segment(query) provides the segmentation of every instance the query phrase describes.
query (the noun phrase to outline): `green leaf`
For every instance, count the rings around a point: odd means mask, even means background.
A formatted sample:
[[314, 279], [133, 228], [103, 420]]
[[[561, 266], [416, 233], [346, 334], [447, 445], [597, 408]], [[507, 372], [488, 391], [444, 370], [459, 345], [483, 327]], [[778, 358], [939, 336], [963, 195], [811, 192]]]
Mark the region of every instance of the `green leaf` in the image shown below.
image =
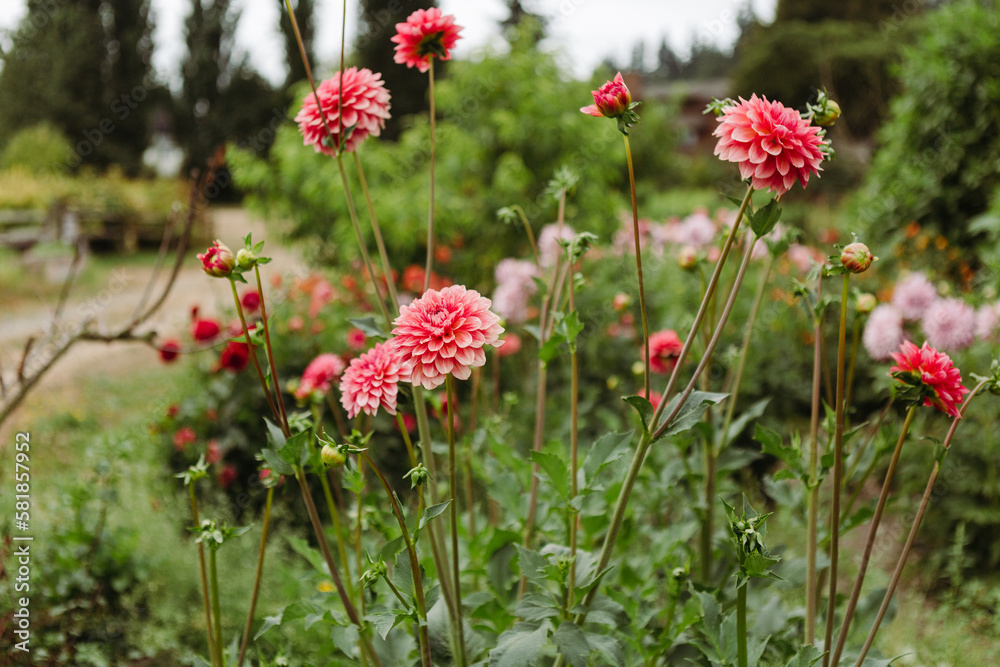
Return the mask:
[[449, 500], [426, 508], [419, 522], [418, 530], [422, 530], [429, 522], [441, 514], [447, 509], [451, 502], [451, 500]]
[[785, 667], [810, 667], [820, 661], [825, 653], [814, 646], [810, 645], [804, 645], [794, 657], [786, 663]]
[[291, 476], [295, 474], [295, 469], [281, 458], [278, 453], [271, 449], [263, 449], [262, 454], [264, 459], [273, 472], [280, 475], [287, 475]]
[[547, 559], [537, 552], [524, 547], [519, 544], [515, 544], [518, 555], [519, 568], [522, 574], [531, 583], [541, 588], [545, 588], [547, 579], [545, 571], [549, 563]]
[[279, 626], [282, 622], [282, 620], [285, 609], [281, 609], [276, 615], [266, 617], [263, 624], [254, 637], [254, 642], [269, 630], [274, 627]]
[[285, 537], [293, 550], [305, 558], [312, 566], [315, 570], [325, 577], [330, 576], [326, 563], [324, 559], [319, 552], [314, 549], [303, 539], [290, 535]]
[[547, 618], [555, 617], [560, 615], [560, 607], [550, 597], [536, 593], [527, 593], [524, 597], [518, 604], [515, 611], [516, 616], [523, 619], [528, 622], [540, 622]]
[[771, 232], [781, 217], [782, 210], [778, 203], [777, 199], [773, 199], [767, 204], [751, 214], [750, 219], [750, 225], [757, 238], [764, 236]]
[[379, 559], [387, 563], [394, 561], [395, 556], [405, 548], [405, 542], [402, 536], [400, 536], [388, 542], [379, 552]]
[[368, 336], [383, 339], [388, 339], [390, 335], [381, 330], [373, 317], [369, 316], [370, 317], [350, 319], [348, 321], [363, 332]]
[[391, 611], [379, 612], [371, 614], [366, 617], [372, 624], [383, 640], [385, 640], [388, 633], [396, 624], [407, 617], [405, 614], [397, 614]]
[[587, 667], [590, 650], [590, 646], [584, 633], [577, 625], [569, 621], [564, 621], [554, 633], [553, 639], [558, 648], [560, 653], [564, 656], [571, 667]]
[[[674, 435], [689, 430], [703, 419], [705, 408], [719, 403], [728, 397], [729, 393], [717, 393], [693, 391], [687, 399], [676, 416], [662, 435]], [[673, 412], [681, 395], [673, 398], [665, 409], [666, 414]]]
[[731, 443], [743, 430], [750, 421], [760, 418], [763, 414], [771, 399], [767, 397], [756, 402], [734, 419], [730, 425], [726, 434], [721, 433], [721, 428], [719, 433], [720, 445], [720, 449]]
[[625, 667], [624, 654], [621, 646], [613, 637], [606, 635], [594, 633], [586, 633], [587, 641], [592, 653], [596, 653], [604, 659], [597, 664], [608, 664], [617, 665], [617, 667]]
[[594, 489], [593, 483], [601, 472], [621, 458], [628, 449], [621, 446], [629, 441], [632, 435], [632, 431], [624, 433], [609, 433], [601, 437], [589, 450], [586, 455], [582, 466], [585, 476], [586, 488]]
[[575, 351], [577, 346], [577, 339], [579, 335], [583, 330], [584, 326], [580, 319], [578, 312], [575, 310], [557, 322], [556, 326], [564, 340], [566, 341], [571, 352]]
[[538, 358], [543, 362], [547, 363], [556, 358], [564, 341], [563, 337], [553, 333], [540, 348], [538, 354]]
[[644, 432], [648, 433], [649, 423], [650, 419], [654, 411], [652, 404], [647, 398], [636, 395], [622, 397], [622, 400], [632, 406], [638, 414], [641, 420]]
[[569, 476], [570, 474], [567, 463], [553, 453], [541, 451], [532, 451], [530, 454], [531, 459], [542, 469], [552, 485], [563, 498], [567, 498], [569, 494], [570, 484]]
[[268, 441], [275, 450], [281, 450], [286, 444], [286, 438], [281, 429], [272, 422], [272, 421], [265, 417], [264, 419], [268, 434]]
[[802, 453], [800, 449], [796, 447], [784, 445], [780, 434], [757, 423], [755, 432], [754, 439], [762, 445], [762, 451], [766, 454], [776, 457], [794, 471], [801, 472], [801, 465]]
[[524, 623], [517, 623], [514, 628], [503, 633], [499, 636], [496, 647], [489, 654], [489, 667], [530, 667], [535, 665], [543, 647], [548, 643], [548, 622], [539, 625]]

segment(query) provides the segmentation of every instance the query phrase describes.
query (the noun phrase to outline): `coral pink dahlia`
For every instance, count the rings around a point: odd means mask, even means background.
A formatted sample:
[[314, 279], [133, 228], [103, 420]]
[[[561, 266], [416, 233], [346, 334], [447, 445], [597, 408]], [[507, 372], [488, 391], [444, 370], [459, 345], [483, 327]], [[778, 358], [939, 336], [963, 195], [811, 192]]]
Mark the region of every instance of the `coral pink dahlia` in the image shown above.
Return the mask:
[[683, 343], [674, 330], [663, 330], [652, 334], [649, 338], [650, 360], [650, 367], [653, 372], [663, 374], [673, 371], [680, 353], [683, 348]]
[[351, 361], [340, 382], [341, 402], [348, 414], [349, 419], [355, 417], [360, 411], [373, 416], [381, 405], [390, 414], [396, 414], [398, 382], [408, 380], [410, 373], [409, 366], [404, 359], [394, 339], [384, 343], [378, 343], [370, 350]]
[[329, 353], [319, 355], [311, 361], [304, 371], [298, 387], [293, 394], [298, 399], [305, 399], [315, 392], [320, 395], [325, 395], [331, 388], [331, 383], [344, 373], [345, 363], [339, 356]]
[[464, 28], [455, 24], [454, 15], [443, 15], [440, 9], [433, 7], [426, 10], [418, 9], [409, 16], [406, 22], [396, 24], [397, 34], [390, 39], [396, 44], [394, 61], [399, 64], [404, 64], [410, 68], [417, 67], [420, 72], [428, 72], [432, 56], [444, 61], [451, 59], [451, 52], [460, 36], [458, 33]]
[[930, 347], [926, 341], [920, 349], [909, 340], [901, 345], [899, 352], [893, 354], [892, 359], [898, 364], [890, 368], [890, 375], [903, 384], [918, 391], [918, 395], [925, 406], [933, 406], [953, 417], [961, 417], [958, 407], [969, 390], [961, 384], [962, 380], [958, 369], [954, 367], [949, 356]]
[[[304, 145], [312, 145], [315, 151], [334, 156], [340, 143], [338, 136], [342, 125], [345, 137], [344, 150], [351, 152], [369, 136], [378, 136], [390, 115], [389, 93], [379, 75], [366, 68], [350, 67], [343, 72], [343, 86], [339, 72], [318, 86], [317, 91], [320, 104], [317, 104], [317, 96], [310, 93], [303, 99], [302, 106], [295, 118], [304, 137]], [[329, 137], [323, 121], [324, 113], [329, 127]], [[343, 118], [341, 123], [338, 113], [342, 106]], [[323, 113], [319, 112], [321, 103]]]
[[595, 104], [579, 109], [584, 113], [596, 117], [609, 117], [614, 118], [626, 113], [631, 103], [631, 94], [624, 82], [622, 75], [619, 71], [612, 81], [607, 82], [600, 86], [598, 90], [592, 92]]
[[460, 285], [453, 285], [438, 291], [432, 289], [409, 305], [401, 307], [400, 314], [393, 323], [395, 327], [392, 332], [405, 360], [412, 363], [411, 383], [431, 389], [441, 385], [449, 373], [462, 380], [469, 378], [473, 367], [482, 367], [485, 363], [485, 345], [500, 347], [503, 343], [498, 338], [503, 331], [497, 315], [490, 311], [491, 301], [475, 291]]
[[738, 163], [742, 178], [752, 180], [752, 186], [759, 190], [768, 189], [779, 195], [788, 191], [798, 179], [805, 188], [811, 175], [822, 170], [820, 166], [824, 158], [822, 149], [825, 144], [820, 128], [803, 119], [797, 110], [786, 107], [779, 102], [772, 102], [754, 95], [748, 100], [740, 99], [740, 103], [724, 107], [714, 134], [719, 140], [714, 151], [722, 160]]

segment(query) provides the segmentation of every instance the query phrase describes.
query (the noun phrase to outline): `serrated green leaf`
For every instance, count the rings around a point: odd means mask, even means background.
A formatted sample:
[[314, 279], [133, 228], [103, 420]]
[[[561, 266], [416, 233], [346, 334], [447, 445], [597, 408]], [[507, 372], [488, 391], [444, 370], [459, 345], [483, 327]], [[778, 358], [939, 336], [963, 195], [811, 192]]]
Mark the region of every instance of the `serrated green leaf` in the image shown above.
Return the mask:
[[567, 463], [553, 453], [542, 451], [531, 451], [530, 456], [531, 460], [538, 464], [550, 482], [562, 498], [567, 498], [569, 494], [570, 484], [569, 475], [570, 475]]
[[[688, 430], [703, 419], [705, 408], [719, 403], [728, 397], [729, 393], [718, 393], [695, 391], [690, 394], [677, 414], [662, 435], [674, 435]], [[673, 398], [664, 411], [666, 415], [673, 412], [681, 396], [681, 394]]]
[[287, 441], [285, 436], [281, 429], [277, 426], [269, 419], [265, 417], [264, 419], [268, 435], [268, 441], [275, 450], [280, 450], [285, 446]]
[[564, 656], [571, 667], [587, 667], [589, 655], [591, 651], [586, 635], [577, 625], [569, 621], [564, 621], [554, 633], [553, 639], [560, 653]]
[[553, 333], [540, 348], [538, 352], [538, 358], [546, 364], [558, 356], [561, 347], [564, 341], [563, 337]]
[[810, 667], [820, 661], [825, 654], [813, 645], [804, 645], [793, 658], [785, 664], [785, 667]]
[[441, 514], [447, 509], [451, 502], [451, 500], [449, 500], [426, 508], [419, 522], [418, 530], [422, 530], [429, 522]]
[[330, 575], [325, 561], [321, 554], [310, 546], [304, 539], [289, 535], [286, 539], [295, 552], [304, 557], [312, 566], [315, 570], [325, 577]]
[[265, 617], [264, 623], [254, 636], [254, 642], [272, 628], [281, 625], [285, 609], [281, 609], [276, 615]]
[[587, 642], [591, 649], [591, 653], [596, 653], [602, 658], [604, 663], [609, 663], [618, 667], [625, 667], [624, 652], [620, 644], [613, 637], [606, 635], [594, 633], [586, 633]]
[[755, 431], [754, 439], [761, 444], [763, 453], [776, 457], [794, 471], [801, 472], [802, 451], [797, 447], [784, 445], [780, 434], [757, 423]]
[[781, 216], [782, 210], [776, 199], [773, 199], [752, 214], [751, 213], [750, 222], [751, 227], [757, 238], [763, 237], [772, 231], [779, 220]]
[[547, 618], [555, 617], [560, 615], [560, 606], [548, 596], [535, 593], [527, 593], [518, 604], [515, 611], [516, 616], [528, 622], [539, 622]]
[[652, 404], [647, 398], [638, 395], [622, 396], [623, 400], [635, 409], [639, 416], [643, 427], [644, 433], [648, 432], [649, 424], [650, 419], [654, 411]]
[[535, 665], [543, 647], [548, 643], [548, 635], [549, 623], [539, 625], [523, 623], [517, 623], [514, 628], [503, 633], [498, 638], [496, 647], [489, 652], [489, 667], [530, 667]]
[[371, 614], [366, 617], [374, 627], [384, 641], [388, 633], [397, 623], [406, 618], [406, 616], [397, 614], [391, 611], [379, 612]]
[[545, 573], [545, 571], [549, 563], [547, 559], [536, 551], [526, 548], [519, 544], [514, 544], [518, 554], [518, 565], [522, 575], [531, 583], [541, 588], [545, 588], [547, 579]]
[[400, 536], [388, 542], [379, 552], [379, 559], [386, 563], [393, 562], [396, 555], [405, 549], [405, 542], [402, 536]]
[[263, 449], [262, 454], [265, 461], [274, 473], [281, 475], [288, 475], [290, 476], [295, 474], [295, 469], [288, 463], [281, 458], [278, 453], [270, 449]]

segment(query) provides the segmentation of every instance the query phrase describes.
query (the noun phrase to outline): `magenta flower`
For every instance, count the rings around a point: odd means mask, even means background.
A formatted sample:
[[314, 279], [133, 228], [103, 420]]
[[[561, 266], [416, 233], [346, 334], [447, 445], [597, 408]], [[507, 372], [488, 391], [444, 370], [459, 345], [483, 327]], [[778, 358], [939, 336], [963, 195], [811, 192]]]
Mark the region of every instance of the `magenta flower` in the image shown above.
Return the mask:
[[180, 352], [180, 342], [171, 338], [164, 341], [159, 348], [159, 353], [161, 360], [165, 363], [172, 363], [177, 359]]
[[595, 104], [580, 108], [583, 113], [599, 118], [604, 117], [615, 118], [622, 115], [628, 110], [631, 103], [631, 97], [630, 92], [624, 82], [622, 75], [619, 71], [613, 80], [605, 83], [592, 93]]
[[426, 10], [418, 9], [409, 16], [406, 22], [396, 24], [397, 34], [390, 39], [396, 44], [394, 61], [399, 64], [404, 64], [410, 68], [416, 67], [420, 72], [427, 72], [430, 67], [431, 58], [435, 57], [443, 61], [449, 60], [456, 43], [462, 37], [458, 34], [463, 28], [455, 24], [455, 18], [451, 15], [443, 15], [440, 9], [433, 7]]
[[485, 363], [485, 345], [499, 347], [503, 344], [498, 337], [504, 330], [499, 324], [499, 317], [490, 311], [491, 301], [478, 293], [461, 285], [453, 285], [438, 291], [431, 289], [407, 306], [402, 306], [399, 315], [393, 323], [395, 327], [392, 332], [405, 361], [412, 364], [410, 383], [430, 389], [440, 386], [449, 373], [462, 380], [469, 378], [473, 367], [482, 367]]
[[866, 350], [873, 360], [888, 360], [904, 341], [903, 315], [894, 305], [884, 304], [874, 308], [869, 316], [863, 333], [862, 340]]
[[[376, 74], [365, 68], [350, 67], [343, 72], [343, 87], [340, 72], [318, 85], [317, 96], [310, 93], [303, 99], [302, 106], [295, 118], [304, 137], [303, 145], [312, 145], [315, 151], [334, 156], [340, 143], [339, 136], [342, 124], [345, 138], [344, 151], [354, 151], [360, 143], [369, 136], [379, 136], [389, 116], [389, 92], [385, 87], [380, 74]], [[329, 137], [323, 121], [324, 113], [329, 127]], [[341, 123], [338, 111], [342, 105], [343, 118]], [[321, 103], [323, 114], [319, 113]]]
[[956, 351], [966, 348], [974, 342], [976, 325], [976, 314], [973, 308], [960, 299], [953, 298], [935, 300], [923, 314], [922, 327], [930, 344], [939, 349], [949, 351]]
[[923, 273], [912, 273], [904, 279], [896, 284], [893, 290], [892, 303], [902, 314], [905, 319], [910, 320], [920, 319], [929, 306], [937, 300], [937, 290]]
[[297, 399], [302, 400], [314, 394], [321, 397], [330, 391], [332, 382], [341, 376], [345, 368], [345, 363], [340, 357], [334, 354], [327, 353], [319, 355], [311, 361], [304, 371], [298, 386], [293, 393]]
[[779, 195], [788, 191], [798, 179], [804, 189], [812, 174], [822, 171], [820, 165], [824, 158], [823, 149], [825, 142], [820, 133], [821, 129], [802, 118], [797, 110], [786, 107], [779, 102], [771, 102], [754, 94], [749, 100], [740, 99], [740, 103], [724, 107], [714, 134], [719, 140], [714, 151], [722, 160], [738, 163], [742, 179], [752, 179], [752, 187], [759, 190], [768, 189]]
[[201, 261], [203, 269], [206, 273], [214, 277], [228, 277], [232, 272], [237, 263], [229, 247], [217, 240], [204, 252], [197, 255], [197, 258]]
[[959, 370], [954, 367], [949, 356], [932, 348], [926, 341], [920, 349], [911, 341], [905, 341], [898, 352], [891, 355], [897, 365], [890, 368], [890, 374], [898, 381], [919, 391], [925, 406], [933, 406], [955, 418], [961, 417], [958, 407], [969, 390], [961, 384], [962, 380]]
[[649, 339], [650, 361], [650, 368], [654, 373], [665, 374], [673, 371], [684, 344], [674, 330], [662, 330], [650, 335]]
[[340, 381], [341, 403], [347, 412], [349, 418], [354, 418], [360, 411], [373, 416], [381, 405], [389, 414], [395, 415], [399, 381], [409, 381], [410, 369], [393, 338], [385, 343], [377, 343], [373, 348], [351, 361]]

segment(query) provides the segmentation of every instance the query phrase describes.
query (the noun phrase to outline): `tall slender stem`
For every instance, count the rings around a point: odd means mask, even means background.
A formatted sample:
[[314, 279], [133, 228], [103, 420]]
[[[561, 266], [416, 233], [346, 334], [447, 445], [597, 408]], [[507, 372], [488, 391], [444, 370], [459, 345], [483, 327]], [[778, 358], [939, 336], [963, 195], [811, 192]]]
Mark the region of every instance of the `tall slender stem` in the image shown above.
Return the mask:
[[[809, 489], [807, 505], [807, 564], [806, 589], [805, 640], [807, 644], [814, 644], [818, 595], [817, 564], [819, 483], [818, 479], [819, 447], [819, 424], [821, 399], [822, 343], [822, 313], [813, 311], [814, 331], [814, 349], [809, 451]], [[820, 301], [822, 286], [822, 274], [817, 278], [817, 305]]]
[[378, 223], [376, 214], [358, 152], [354, 150], [354, 159], [360, 182], [367, 206], [377, 247], [382, 265], [384, 278], [386, 282], [390, 301], [394, 312], [398, 312], [399, 305], [395, 282], [393, 278], [392, 271], [380, 226]]
[[249, 355], [252, 361], [272, 414], [276, 421], [282, 426], [284, 425], [280, 412], [272, 396], [271, 391], [266, 380], [256, 355], [256, 349], [251, 340], [245, 317], [234, 280], [230, 280], [230, 282], [238, 316], [240, 320], [244, 335], [249, 351]]
[[[572, 504], [578, 493], [578, 472], [579, 388], [579, 368], [576, 340], [571, 340], [570, 345], [571, 375], [571, 387], [570, 456], [571, 460], [570, 473], [570, 496], [567, 508], [569, 527], [570, 559], [567, 590], [568, 599], [567, 608], [572, 608], [574, 601], [574, 589], [576, 577], [576, 563], [578, 532], [578, 515]], [[571, 264], [568, 290], [569, 294], [569, 311], [572, 315], [576, 310], [575, 298], [575, 281]]]
[[912, 422], [917, 406], [915, 405], [909, 408], [898, 440], [884, 480], [879, 499], [872, 521], [859, 569], [838, 638], [837, 643], [832, 655], [831, 662], [834, 666], [838, 665], [846, 640], [849, 629], [860, 594], [873, 548], [877, 532], [888, 497], [893, 477], [908, 430]]
[[[833, 495], [830, 520], [830, 540], [829, 551], [830, 555], [829, 588], [824, 646], [829, 648], [832, 644], [838, 576], [840, 513], [840, 500], [842, 481], [843, 462], [844, 402], [845, 380], [846, 332], [850, 272], [845, 272], [843, 278], [838, 343], [838, 351], [836, 371], [836, 390], [834, 446]], [[831, 653], [827, 652], [824, 656], [824, 667], [830, 664]], [[832, 664], [836, 667], [837, 663], [835, 659]]]
[[434, 57], [430, 57], [429, 62], [429, 167], [429, 203], [427, 237], [427, 252], [425, 272], [424, 291], [429, 290], [433, 265], [434, 251], [435, 187], [436, 121], [434, 82]]
[[[848, 365], [845, 395], [845, 400], [847, 405], [851, 404], [855, 374], [856, 361], [858, 352], [861, 329], [862, 318], [860, 313], [856, 313], [852, 327], [852, 332], [850, 348], [848, 359]], [[849, 415], [845, 418], [849, 421]]]
[[[197, 542], [202, 589], [206, 620], [206, 630], [208, 646], [208, 653], [212, 659], [214, 667], [215, 663], [214, 647], [215, 643], [209, 593], [209, 585], [207, 579], [204, 546], [202, 542]], [[189, 489], [193, 518], [195, 527], [199, 529], [201, 526], [193, 480], [189, 485]]]
[[267, 491], [264, 516], [252, 595], [237, 661], [236, 666], [242, 666], [248, 646], [255, 611], [259, 595], [262, 578], [269, 527], [274, 487], [270, 486]]
[[633, 219], [633, 227], [640, 308], [642, 325], [644, 362], [644, 395], [648, 398], [650, 394], [650, 357], [648, 327], [641, 254], [640, 234], [634, 173], [629, 138], [627, 134], [623, 134], [627, 161]]
[[703, 455], [704, 513], [700, 532], [699, 549], [699, 564], [702, 584], [710, 587], [712, 575], [712, 560], [714, 524], [714, 504], [717, 476], [717, 454], [713, 443], [710, 437], [704, 437]]
[[[939, 459], [935, 462], [906, 542], [902, 550], [888, 588], [884, 596], [875, 620], [857, 660], [856, 667], [861, 667], [874, 641], [876, 635], [897, 587], [904, 567], [925, 513], [939, 472], [950, 446], [961, 417], [954, 417], [943, 443], [943, 451]], [[963, 416], [969, 404], [989, 381], [985, 379], [977, 385], [967, 398], [961, 410]]]
[[259, 299], [259, 305], [261, 312], [261, 321], [264, 334], [266, 359], [269, 367], [271, 384], [281, 421], [287, 426], [287, 414], [275, 363], [269, 330], [270, 330], [259, 267], [255, 264], [254, 269]]
[[[346, 550], [346, 543], [340, 518], [340, 513], [334, 501], [331, 491], [330, 482], [327, 476], [330, 471], [318, 475], [320, 479], [321, 485], [337, 541], [338, 555], [345, 572], [350, 573], [349, 563]], [[351, 576], [349, 576], [345, 584], [349, 595], [352, 601], [357, 599], [354, 589]]]
[[[392, 320], [386, 307], [385, 301], [382, 295], [374, 268], [364, 240], [350, 188], [342, 158], [338, 153], [336, 160], [344, 189], [350, 218], [365, 268], [372, 281], [375, 292], [376, 301], [381, 313], [385, 319], [387, 326], [391, 326]], [[388, 275], [386, 283], [391, 283], [391, 275]]]
[[457, 646], [457, 666], [462, 667], [467, 663], [464, 636], [460, 574], [457, 505], [457, 469], [454, 430], [455, 393], [453, 376], [450, 374], [446, 376], [446, 391], [448, 407], [447, 415], [448, 425], [449, 467], [449, 483], [451, 499], [450, 507], [452, 562], [452, 579], [454, 586], [453, 590], [458, 622], [454, 630]]
[[216, 548], [209, 548], [209, 562], [211, 593], [215, 628], [215, 661], [221, 667], [225, 665], [223, 657], [222, 648], [223, 643], [221, 625], [221, 615], [217, 572], [216, 557]]
[[[364, 571], [362, 556], [363, 547], [362, 543], [363, 497], [365, 485], [365, 480], [364, 459], [358, 459], [358, 474], [361, 481], [359, 489], [355, 499], [356, 505], [355, 540], [355, 564], [357, 577]], [[364, 617], [366, 613], [366, 607], [364, 591], [362, 590], [359, 599], [359, 611], [361, 616]]]
[[422, 663], [426, 667], [431, 667], [431, 658], [427, 624], [427, 615], [419, 562], [414, 544], [402, 513], [402, 509], [394, 492], [380, 469], [365, 451], [360, 454], [373, 470], [382, 484], [386, 493], [389, 497], [395, 517], [400, 527], [409, 558], [412, 575], [415, 601], [419, 618], [418, 631]]
[[750, 581], [746, 581], [737, 585], [737, 637], [738, 667], [748, 667], [747, 626], [747, 589]]

